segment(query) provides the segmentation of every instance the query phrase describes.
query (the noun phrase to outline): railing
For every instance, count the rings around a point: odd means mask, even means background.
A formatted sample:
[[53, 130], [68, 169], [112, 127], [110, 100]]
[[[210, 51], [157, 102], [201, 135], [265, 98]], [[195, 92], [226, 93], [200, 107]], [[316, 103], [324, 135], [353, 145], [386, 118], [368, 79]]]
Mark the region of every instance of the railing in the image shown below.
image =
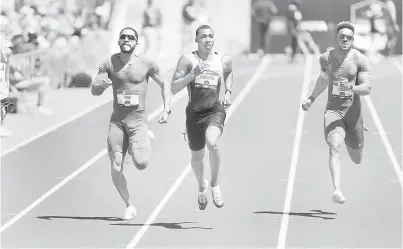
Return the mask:
[[110, 31], [98, 30], [96, 31], [92, 31], [88, 34], [76, 45], [69, 45], [61, 49], [53, 48], [40, 50], [24, 53], [11, 55], [9, 60], [11, 65], [17, 70], [21, 72], [26, 77], [32, 77], [36, 74], [35, 63], [38, 59], [40, 62], [41, 70], [43, 73], [51, 78], [51, 88], [60, 88], [68, 86], [70, 78], [75, 74], [81, 72], [87, 73], [91, 75], [96, 71], [100, 61], [107, 58], [108, 54], [103, 53], [110, 47]]

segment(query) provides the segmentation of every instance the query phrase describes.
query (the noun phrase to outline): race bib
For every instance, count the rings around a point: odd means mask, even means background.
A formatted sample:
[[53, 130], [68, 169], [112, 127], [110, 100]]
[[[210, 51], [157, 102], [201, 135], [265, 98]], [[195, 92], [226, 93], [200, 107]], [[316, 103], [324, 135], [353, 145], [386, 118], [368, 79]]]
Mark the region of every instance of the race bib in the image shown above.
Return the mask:
[[219, 74], [214, 72], [207, 72], [207, 71], [202, 74], [198, 75], [195, 80], [196, 87], [205, 88], [217, 88], [219, 78]]
[[342, 77], [341, 76], [340, 80], [333, 81], [333, 87], [332, 94], [340, 98], [350, 98], [353, 96], [353, 92], [349, 89], [349, 83], [347, 79]]
[[138, 106], [139, 104], [139, 96], [136, 92], [132, 91], [123, 91], [117, 93], [117, 101], [119, 105], [122, 105], [127, 107], [130, 106]]

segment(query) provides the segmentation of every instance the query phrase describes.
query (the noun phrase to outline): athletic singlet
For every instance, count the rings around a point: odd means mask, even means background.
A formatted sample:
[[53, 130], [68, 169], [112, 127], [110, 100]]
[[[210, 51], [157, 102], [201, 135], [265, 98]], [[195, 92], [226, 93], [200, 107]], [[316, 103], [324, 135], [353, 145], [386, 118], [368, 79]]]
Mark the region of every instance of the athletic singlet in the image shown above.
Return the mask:
[[331, 110], [339, 114], [343, 117], [346, 115], [347, 111], [361, 111], [361, 102], [360, 97], [352, 92], [349, 88], [350, 85], [357, 85], [358, 73], [370, 73], [370, 67], [367, 58], [357, 50], [351, 48], [351, 50], [341, 64], [332, 56], [334, 49], [323, 54], [320, 58], [320, 64], [322, 69], [328, 71], [330, 79], [328, 90], [328, 102], [325, 110]]
[[99, 69], [99, 73], [106, 73], [112, 82], [113, 94], [113, 104], [114, 112], [121, 114], [117, 116], [124, 118], [130, 113], [139, 118], [146, 118], [145, 101], [149, 77], [160, 72], [157, 65], [144, 58], [136, 56], [131, 59], [125, 64], [121, 61], [119, 54], [114, 54], [108, 59], [102, 62]]
[[[187, 89], [188, 87], [189, 102], [188, 106], [192, 108], [195, 112], [207, 108], [211, 108], [218, 102], [219, 98], [221, 83], [223, 78], [223, 74], [224, 66], [222, 60], [222, 56], [218, 55], [219, 54], [214, 51], [213, 58], [208, 60], [211, 66], [210, 70], [206, 71], [195, 78], [195, 80], [188, 84]], [[192, 71], [196, 67], [198, 63], [202, 61], [195, 51], [191, 53], [190, 59], [192, 58]]]
[[7, 79], [8, 71], [9, 67], [8, 67], [6, 59], [2, 51], [0, 49], [0, 100], [2, 100], [8, 97], [9, 95], [9, 83]]

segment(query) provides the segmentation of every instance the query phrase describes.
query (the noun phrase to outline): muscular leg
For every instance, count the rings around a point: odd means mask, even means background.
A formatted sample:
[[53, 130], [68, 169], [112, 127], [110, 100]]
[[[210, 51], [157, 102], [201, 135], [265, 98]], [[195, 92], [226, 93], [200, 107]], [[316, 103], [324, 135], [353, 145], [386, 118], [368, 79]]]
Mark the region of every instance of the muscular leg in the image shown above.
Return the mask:
[[206, 188], [207, 187], [204, 180], [204, 163], [203, 161], [205, 153], [205, 148], [202, 148], [202, 149], [195, 151], [191, 150], [191, 163], [192, 169], [195, 175], [198, 185], [199, 192], [203, 192]]
[[109, 155], [111, 163], [111, 175], [114, 185], [127, 207], [123, 219], [130, 219], [134, 217], [137, 213], [135, 208], [133, 204], [128, 190], [127, 183], [126, 179], [123, 173], [123, 165], [124, 159], [128, 146], [128, 137], [126, 133], [120, 124], [111, 123], [109, 128], [108, 141]]
[[192, 169], [195, 175], [198, 185], [199, 192], [198, 195], [198, 202], [199, 208], [200, 210], [204, 210], [208, 204], [208, 200], [206, 195], [207, 187], [207, 182], [204, 178], [204, 163], [203, 161], [205, 153], [205, 149], [204, 147], [201, 149], [196, 151], [192, 150], [191, 151], [191, 163]]
[[206, 136], [207, 146], [209, 150], [209, 155], [211, 171], [211, 182], [213, 202], [215, 206], [220, 208], [224, 205], [224, 201], [222, 200], [220, 188], [218, 182], [218, 178], [220, 167], [220, 156], [218, 147], [217, 143], [223, 131], [216, 125], [209, 125], [206, 131]]
[[329, 147], [329, 168], [334, 188], [333, 201], [340, 204], [345, 202], [345, 200], [342, 194], [340, 184], [341, 167], [340, 164], [340, 156], [342, 148], [342, 145], [344, 141], [343, 136], [339, 134], [328, 135], [326, 142], [328, 143]]
[[346, 146], [347, 150], [349, 155], [351, 159], [354, 163], [359, 164], [362, 162], [363, 148], [352, 148], [347, 145]]
[[144, 170], [147, 168], [149, 160], [151, 156], [151, 145], [148, 133], [148, 126], [145, 124], [139, 124], [135, 121], [127, 124], [126, 129], [129, 137], [130, 151], [131, 156], [132, 154], [132, 159], [134, 164], [138, 170]]
[[132, 153], [132, 159], [134, 164], [138, 170], [144, 170], [146, 169], [151, 155], [151, 151], [149, 149], [143, 148], [136, 148], [138, 149], [134, 149]]
[[122, 198], [125, 203], [127, 207], [131, 205], [130, 195], [128, 190], [127, 183], [126, 179], [123, 173], [123, 166], [124, 156], [122, 152], [115, 152], [109, 151], [109, 155], [111, 162], [111, 174], [113, 182], [118, 192]]
[[211, 171], [211, 186], [214, 187], [218, 184], [218, 178], [220, 167], [220, 156], [219, 149], [217, 145], [217, 143], [222, 134], [222, 130], [215, 125], [210, 125], [206, 130], [206, 141], [207, 147], [209, 151], [209, 156]]
[[340, 175], [341, 171], [340, 162], [340, 156], [342, 148], [343, 140], [344, 140], [342, 136], [338, 134], [334, 134], [329, 136], [328, 135], [327, 141], [329, 148], [329, 167], [332, 180], [335, 190], [340, 189]]

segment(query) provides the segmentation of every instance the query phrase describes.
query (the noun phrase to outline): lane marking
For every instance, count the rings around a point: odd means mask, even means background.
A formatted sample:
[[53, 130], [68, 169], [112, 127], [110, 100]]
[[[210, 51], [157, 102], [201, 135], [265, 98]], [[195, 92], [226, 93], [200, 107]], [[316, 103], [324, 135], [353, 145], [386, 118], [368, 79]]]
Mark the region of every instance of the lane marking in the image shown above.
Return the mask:
[[[191, 170], [191, 165], [189, 163], [166, 194], [158, 205], [153, 211], [147, 220], [126, 248], [135, 248], [149, 228], [152, 223], [154, 222], [158, 215], [164, 207], [169, 200], [177, 190], [187, 175]], [[227, 113], [226, 124], [234, 112], [247, 95], [251, 90], [254, 85], [256, 84], [260, 77], [264, 72], [271, 60], [271, 57], [265, 56], [259, 65], [257, 69], [251, 78], [246, 84], [230, 107], [228, 108]]]
[[400, 166], [396, 158], [395, 154], [385, 131], [382, 123], [378, 115], [374, 105], [369, 95], [365, 96], [364, 97], [371, 115], [377, 128], [379, 132], [380, 137], [383, 143], [391, 161], [394, 169], [397, 175], [402, 187], [403, 187], [403, 174]]
[[108, 103], [113, 99], [111, 97], [110, 99], [104, 100], [90, 107], [79, 113], [74, 115], [67, 119], [63, 121], [58, 123], [51, 127], [45, 130], [40, 132], [33, 136], [27, 139], [8, 149], [2, 153], [1, 157], [3, 157], [34, 141], [70, 123], [89, 113], [90, 113], [104, 105]]
[[[6, 223], [0, 227], [0, 234], [19, 220], [29, 212], [57, 191], [62, 187], [72, 180], [78, 175], [95, 164], [99, 160], [104, 156], [107, 155], [107, 151], [108, 150], [104, 149], [99, 152], [87, 162], [72, 173], [40, 197], [27, 207]], [[187, 95], [186, 89], [174, 96], [171, 100], [171, 107], [183, 97]], [[149, 115], [148, 119], [150, 121], [158, 117], [158, 115], [162, 113], [163, 109], [163, 105], [155, 110]]]
[[400, 72], [403, 73], [403, 68], [401, 67], [403, 67], [401, 63], [399, 63], [397, 58], [393, 58], [392, 60], [395, 65]]
[[[295, 179], [296, 171], [300, 149], [301, 138], [302, 138], [303, 125], [305, 113], [299, 105], [298, 106], [299, 110], [298, 114], [297, 123], [291, 162], [289, 175], [288, 180], [283, 213], [280, 230], [278, 238], [277, 249], [285, 249], [286, 239], [288, 228], [289, 218], [289, 214], [291, 207], [291, 202], [293, 198], [293, 190]], [[310, 80], [313, 62], [312, 55], [308, 54], [307, 53], [306, 58], [304, 74], [303, 85], [300, 97], [300, 103], [307, 98], [308, 90], [310, 84]]]

